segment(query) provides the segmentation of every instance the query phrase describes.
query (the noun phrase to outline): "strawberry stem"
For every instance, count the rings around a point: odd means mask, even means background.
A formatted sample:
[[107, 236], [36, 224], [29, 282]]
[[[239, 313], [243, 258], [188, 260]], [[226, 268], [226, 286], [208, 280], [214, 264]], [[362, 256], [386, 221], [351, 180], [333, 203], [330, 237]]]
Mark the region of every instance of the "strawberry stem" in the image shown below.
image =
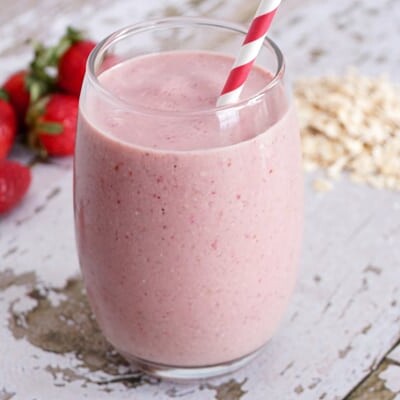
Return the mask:
[[57, 135], [62, 133], [63, 132], [63, 128], [62, 124], [55, 122], [40, 122], [36, 124], [35, 129], [35, 130], [41, 134]]
[[56, 65], [58, 65], [58, 63], [63, 54], [74, 44], [83, 40], [83, 35], [82, 31], [77, 30], [69, 26], [65, 34], [60, 40], [57, 46], [54, 47], [54, 52]]
[[31, 103], [34, 103], [46, 94], [47, 94], [55, 90], [57, 79], [57, 68], [61, 58], [63, 55], [73, 44], [82, 40], [83, 36], [82, 32], [68, 26], [66, 33], [64, 35], [55, 46], [47, 47], [40, 43], [36, 43], [34, 46], [34, 58], [30, 65], [30, 72], [27, 77], [26, 82], [31, 98]]
[[49, 99], [48, 95], [36, 101], [31, 103], [26, 116], [26, 121], [27, 125], [31, 128], [35, 128], [37, 118], [41, 116], [44, 113], [46, 105], [49, 100]]
[[[30, 95], [30, 103], [33, 104], [45, 95], [54, 90], [56, 85], [55, 68], [52, 64], [53, 60], [53, 48], [48, 48], [37, 42], [34, 47], [34, 58], [30, 65], [30, 69], [25, 79], [26, 85]], [[54, 71], [50, 70], [54, 68]]]
[[9, 96], [8, 94], [4, 89], [0, 88], [0, 99], [4, 100], [8, 102], [9, 100]]

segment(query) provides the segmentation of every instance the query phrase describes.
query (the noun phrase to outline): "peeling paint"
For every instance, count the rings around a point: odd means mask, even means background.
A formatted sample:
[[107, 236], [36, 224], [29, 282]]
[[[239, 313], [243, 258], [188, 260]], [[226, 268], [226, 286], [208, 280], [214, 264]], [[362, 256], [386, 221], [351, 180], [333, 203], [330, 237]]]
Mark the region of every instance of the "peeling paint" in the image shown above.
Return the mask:
[[395, 365], [390, 365], [378, 376], [385, 381], [385, 387], [393, 392], [398, 393], [400, 393], [400, 367]]
[[286, 374], [285, 373], [293, 367], [294, 363], [294, 361], [291, 362], [278, 374], [282, 376]]
[[304, 392], [304, 389], [302, 385], [298, 385], [294, 390], [295, 393], [299, 395], [300, 394]]
[[[36, 205], [36, 206], [33, 210], [33, 214], [28, 215], [16, 221], [16, 225], [19, 226], [23, 224], [32, 219], [34, 216], [43, 212], [51, 201], [62, 192], [60, 187], [56, 187], [52, 189], [51, 189], [44, 199], [43, 203]], [[44, 161], [40, 159], [36, 159], [32, 160], [31, 165], [33, 165], [37, 163], [44, 163]]]
[[[36, 300], [37, 305], [27, 312], [18, 312], [11, 304], [10, 309], [9, 328], [16, 339], [25, 338], [33, 345], [43, 350], [59, 354], [73, 353], [78, 361], [77, 369], [64, 368], [49, 366], [46, 369], [53, 377], [57, 385], [78, 380], [103, 385], [119, 382], [128, 387], [135, 387], [145, 384], [153, 384], [158, 382], [140, 372], [131, 372], [127, 375], [121, 374], [121, 370], [129, 371], [129, 364], [114, 350], [101, 333], [91, 311], [80, 279], [70, 279], [63, 288], [45, 288], [36, 286], [27, 293], [29, 298]], [[8, 273], [0, 282], [7, 282], [8, 285], [13, 284], [18, 280], [25, 283], [33, 281], [31, 275], [12, 278], [12, 274]], [[111, 376], [110, 380], [94, 381], [87, 377], [87, 370], [94, 372], [101, 371]], [[53, 302], [54, 294], [58, 297], [59, 301]]]
[[[82, 387], [92, 384], [102, 387], [105, 392], [113, 392], [112, 384], [121, 383], [129, 388], [134, 388], [144, 385], [158, 385], [162, 380], [146, 375], [139, 371], [131, 371], [129, 365], [113, 348], [106, 340], [100, 331], [88, 303], [82, 282], [79, 278], [70, 279], [63, 288], [56, 288], [46, 287], [38, 283], [34, 272], [16, 276], [8, 270], [0, 274], [0, 289], [4, 290], [8, 287], [14, 285], [27, 285], [27, 294], [23, 302], [33, 301], [34, 306], [27, 310], [22, 310], [16, 306], [21, 299], [16, 302], [12, 302], [10, 306], [9, 328], [15, 339], [19, 340], [25, 339], [35, 346], [45, 351], [60, 354], [74, 354], [78, 363], [72, 367], [63, 367], [56, 365], [49, 365], [44, 368], [53, 378], [55, 387], [63, 387], [74, 381], [82, 381]], [[239, 382], [232, 379], [219, 385], [194, 386], [169, 388], [165, 394], [171, 398], [180, 398], [193, 393], [198, 390], [206, 389], [215, 391], [215, 400], [240, 400], [247, 392], [242, 388], [248, 379]], [[105, 372], [110, 378], [99, 379], [87, 372]], [[4, 397], [8, 400], [13, 397]]]
[[20, 275], [15, 275], [11, 269], [7, 269], [0, 272], [0, 292], [5, 290], [12, 286], [27, 286], [32, 287], [36, 284], [37, 278], [36, 280], [36, 275], [33, 271], [31, 272], [24, 273]]
[[18, 251], [18, 247], [16, 246], [14, 246], [10, 248], [4, 253], [2, 258], [5, 259], [10, 256], [17, 252]]
[[341, 359], [345, 358], [349, 353], [352, 349], [352, 346], [350, 345], [348, 345], [345, 349], [339, 350], [338, 354]]
[[107, 385], [115, 383], [120, 383], [124, 384], [127, 388], [135, 388], [144, 385], [156, 385], [161, 383], [161, 379], [147, 375], [138, 370], [133, 372], [122, 375], [117, 376], [113, 378], [94, 382], [100, 385]]
[[216, 392], [215, 400], [239, 400], [248, 392], [242, 389], [247, 380], [247, 377], [243, 381], [239, 382], [233, 379], [230, 380], [222, 384], [216, 386], [209, 384], [205, 385], [209, 389], [215, 390]]
[[350, 394], [344, 400], [394, 400], [396, 396], [392, 391], [385, 387], [385, 380], [380, 377], [381, 373], [387, 369], [390, 364], [388, 361], [384, 361], [376, 371], [375, 371], [365, 380]]
[[313, 382], [307, 387], [311, 390], [318, 386], [319, 384], [322, 380], [321, 378], [313, 378]]
[[50, 200], [57, 196], [61, 192], [61, 188], [59, 187], [55, 187], [54, 189], [50, 191], [50, 193], [46, 196], [46, 200]]
[[[70, 279], [65, 287], [60, 289], [53, 289], [54, 292], [65, 296], [65, 300], [60, 301], [59, 305], [53, 305], [48, 296], [48, 291], [36, 288], [30, 291], [28, 296], [37, 300], [37, 307], [25, 314], [11, 310], [9, 326], [15, 337], [25, 337], [31, 344], [44, 350], [60, 354], [74, 353], [81, 362], [83, 366], [92, 371], [102, 370], [111, 374], [118, 374], [118, 365], [126, 365], [125, 361], [120, 357], [106, 341], [99, 330], [90, 309], [80, 279]], [[26, 319], [26, 327], [21, 327], [18, 321], [22, 318]]]
[[310, 62], [314, 63], [318, 61], [320, 58], [326, 54], [326, 50], [322, 48], [318, 47], [311, 50], [309, 54], [310, 58]]
[[55, 382], [54, 383], [55, 386], [65, 386], [67, 382], [68, 383], [80, 380], [83, 378], [73, 370], [70, 368], [62, 368], [58, 366], [51, 366], [49, 365], [44, 369], [48, 372], [53, 376]]
[[364, 270], [365, 273], [372, 273], [376, 275], [381, 275], [382, 273], [382, 268], [376, 267], [378, 266], [368, 265]]
[[362, 334], [365, 335], [371, 330], [372, 326], [372, 324], [369, 324], [365, 326], [361, 331]]
[[[160, 379], [148, 376], [139, 371], [131, 371], [128, 363], [117, 353], [100, 332], [87, 300], [81, 279], [77, 278], [70, 279], [63, 288], [56, 288], [46, 287], [36, 282], [35, 273], [30, 273], [18, 276], [14, 276], [11, 271], [3, 272], [0, 278], [1, 287], [6, 288], [11, 285], [20, 284], [28, 287], [26, 300], [34, 300], [34, 305], [30, 310], [24, 311], [18, 310], [14, 301], [10, 306], [9, 328], [15, 339], [19, 340], [25, 339], [35, 346], [45, 351], [60, 354], [74, 354], [78, 363], [72, 367], [64, 367], [49, 365], [44, 368], [53, 378], [55, 387], [63, 387], [74, 381], [81, 381], [84, 388], [89, 384], [94, 384], [102, 387], [105, 392], [112, 392], [112, 384], [121, 383], [129, 388], [133, 388], [144, 385], [156, 385], [160, 383]], [[215, 400], [239, 400], [248, 392], [242, 389], [248, 378], [240, 382], [232, 379], [219, 385], [208, 384], [203, 386], [175, 387], [167, 389], [166, 395], [171, 398], [180, 398], [199, 390], [207, 389], [215, 391]], [[100, 380], [88, 372], [105, 372], [109, 377]]]
[[392, 361], [400, 366], [400, 343], [398, 343], [394, 348], [388, 355], [388, 358]]

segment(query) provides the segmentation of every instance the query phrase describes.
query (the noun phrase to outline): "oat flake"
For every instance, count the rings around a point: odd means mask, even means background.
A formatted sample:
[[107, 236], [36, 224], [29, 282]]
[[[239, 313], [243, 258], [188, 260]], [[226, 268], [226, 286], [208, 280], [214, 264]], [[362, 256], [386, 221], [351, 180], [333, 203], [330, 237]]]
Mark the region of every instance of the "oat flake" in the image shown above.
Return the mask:
[[[400, 190], [400, 89], [384, 78], [365, 77], [354, 71], [350, 71], [345, 76], [337, 77], [333, 76], [301, 79], [295, 84], [295, 96], [298, 108], [301, 128], [304, 163], [306, 170], [311, 171], [319, 168], [325, 170], [327, 178], [337, 179], [343, 171], [347, 172], [353, 181], [359, 183], [366, 183], [376, 188], [384, 189]], [[314, 185], [316, 190], [329, 190], [329, 185], [318, 182]]]

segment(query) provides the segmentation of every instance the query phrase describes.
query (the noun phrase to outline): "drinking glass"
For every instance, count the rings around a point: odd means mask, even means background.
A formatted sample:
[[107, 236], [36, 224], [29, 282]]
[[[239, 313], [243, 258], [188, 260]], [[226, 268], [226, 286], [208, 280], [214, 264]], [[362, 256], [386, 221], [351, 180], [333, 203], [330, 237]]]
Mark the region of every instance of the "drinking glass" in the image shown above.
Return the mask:
[[[98, 44], [90, 56], [81, 95], [74, 168], [74, 205], [77, 242], [80, 264], [89, 301], [101, 330], [110, 343], [128, 360], [150, 374], [173, 379], [191, 379], [209, 377], [233, 371], [257, 355], [275, 332], [287, 306], [295, 284], [301, 240], [303, 209], [303, 188], [299, 130], [290, 90], [286, 81], [284, 57], [276, 44], [267, 37], [255, 67], [266, 70], [264, 87], [232, 105], [194, 110], [151, 107], [128, 101], [103, 84], [99, 76], [108, 73], [117, 74], [119, 66], [135, 58], [155, 54], [162, 63], [162, 55], [183, 51], [186, 58], [197, 51], [234, 57], [246, 33], [243, 27], [230, 23], [206, 19], [181, 17], [145, 22], [119, 30]], [[171, 134], [171, 125], [175, 135], [184, 146], [146, 145], [146, 137], [155, 133], [165, 142], [163, 135]], [[201, 126], [206, 139], [201, 146], [191, 147], [191, 135]], [[117, 78], [127, 81], [140, 78], [130, 75]], [[160, 76], [160, 86], [165, 77]]]

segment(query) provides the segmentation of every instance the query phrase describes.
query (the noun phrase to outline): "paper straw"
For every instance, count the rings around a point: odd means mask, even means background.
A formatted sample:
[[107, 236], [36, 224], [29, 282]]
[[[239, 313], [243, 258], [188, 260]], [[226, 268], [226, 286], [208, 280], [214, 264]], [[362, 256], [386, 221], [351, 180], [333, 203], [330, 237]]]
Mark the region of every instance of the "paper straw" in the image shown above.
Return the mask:
[[217, 106], [221, 106], [234, 103], [238, 101], [242, 90], [253, 65], [263, 44], [267, 32], [271, 24], [277, 10], [282, 0], [262, 0], [252, 21], [248, 32], [241, 47], [240, 51], [233, 65], [225, 85], [217, 102]]

